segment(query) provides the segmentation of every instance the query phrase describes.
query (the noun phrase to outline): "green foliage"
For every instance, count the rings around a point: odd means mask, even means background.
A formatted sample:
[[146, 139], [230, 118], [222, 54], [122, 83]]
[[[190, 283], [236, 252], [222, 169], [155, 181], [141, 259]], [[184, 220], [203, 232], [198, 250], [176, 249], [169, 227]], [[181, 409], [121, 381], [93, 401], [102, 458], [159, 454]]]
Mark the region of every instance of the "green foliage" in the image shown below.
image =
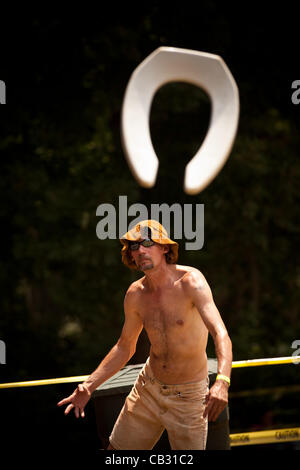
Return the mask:
[[[128, 206], [134, 202], [199, 203], [205, 203], [205, 246], [200, 252], [185, 252], [182, 243], [179, 262], [198, 267], [206, 276], [213, 289], [216, 302], [233, 339], [235, 359], [291, 354], [290, 345], [299, 335], [297, 316], [299, 301], [299, 202], [298, 123], [287, 105], [278, 101], [275, 84], [268, 90], [269, 83], [257, 94], [257, 78], [240, 58], [238, 42], [233, 49], [235, 34], [242, 34], [239, 25], [234, 26], [231, 19], [218, 14], [212, 1], [203, 6], [207, 15], [216, 14], [214, 34], [210, 34], [210, 24], [204, 15], [198, 28], [199, 18], [188, 17], [192, 28], [184, 28], [175, 13], [166, 21], [155, 6], [126, 19], [120, 15], [72, 22], [33, 19], [28, 28], [32, 36], [25, 36], [23, 48], [34, 43], [28, 65], [29, 75], [23, 84], [14, 84], [16, 95], [24, 98], [1, 110], [1, 223], [3, 255], [0, 269], [1, 295], [0, 337], [7, 343], [8, 362], [1, 381], [89, 373], [119, 337], [123, 319], [123, 298], [128, 285], [137, 277], [121, 264], [119, 240], [98, 240], [96, 236], [96, 209], [102, 202], [118, 205], [118, 195], [128, 195]], [[194, 197], [183, 194], [183, 174], [185, 166], [203, 140], [209, 123], [210, 105], [208, 97], [195, 87], [185, 84], [170, 84], [158, 91], [152, 106], [151, 127], [153, 143], [161, 161], [157, 183], [152, 190], [140, 189], [133, 179], [123, 156], [120, 139], [120, 114], [123, 95], [130, 75], [139, 62], [160, 45], [170, 45], [220, 53], [232, 69], [241, 91], [241, 120], [237, 139], [231, 155], [223, 170], [204, 192]], [[256, 52], [250, 39], [241, 35], [241, 45], [248, 46], [247, 59], [251, 62]]]

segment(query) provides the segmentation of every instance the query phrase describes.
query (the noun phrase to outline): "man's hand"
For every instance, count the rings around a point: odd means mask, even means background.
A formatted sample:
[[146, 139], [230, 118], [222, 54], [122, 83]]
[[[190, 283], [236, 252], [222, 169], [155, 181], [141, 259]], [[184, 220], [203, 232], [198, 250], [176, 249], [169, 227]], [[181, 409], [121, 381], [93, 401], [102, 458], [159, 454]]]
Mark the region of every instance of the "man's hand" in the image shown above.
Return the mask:
[[89, 400], [91, 395], [90, 392], [85, 384], [79, 384], [73, 393], [68, 397], [64, 399], [57, 403], [58, 406], [63, 406], [61, 405], [70, 404], [65, 408], [64, 414], [67, 415], [75, 407], [75, 415], [78, 419], [81, 416], [83, 419], [85, 417], [84, 408]]
[[228, 390], [229, 386], [224, 382], [218, 379], [210, 389], [209, 393], [207, 397], [207, 404], [203, 415], [204, 419], [208, 415], [208, 421], [215, 421], [219, 415], [225, 408], [228, 403]]

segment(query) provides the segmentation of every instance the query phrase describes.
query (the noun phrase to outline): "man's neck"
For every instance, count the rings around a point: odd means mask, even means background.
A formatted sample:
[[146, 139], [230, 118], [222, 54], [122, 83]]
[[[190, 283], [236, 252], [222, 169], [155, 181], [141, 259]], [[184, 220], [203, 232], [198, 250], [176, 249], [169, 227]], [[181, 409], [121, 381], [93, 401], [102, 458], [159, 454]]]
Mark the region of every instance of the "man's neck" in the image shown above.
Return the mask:
[[172, 270], [167, 264], [163, 264], [149, 270], [144, 271], [146, 283], [150, 290], [156, 291], [156, 290], [173, 285], [174, 279], [173, 275]]

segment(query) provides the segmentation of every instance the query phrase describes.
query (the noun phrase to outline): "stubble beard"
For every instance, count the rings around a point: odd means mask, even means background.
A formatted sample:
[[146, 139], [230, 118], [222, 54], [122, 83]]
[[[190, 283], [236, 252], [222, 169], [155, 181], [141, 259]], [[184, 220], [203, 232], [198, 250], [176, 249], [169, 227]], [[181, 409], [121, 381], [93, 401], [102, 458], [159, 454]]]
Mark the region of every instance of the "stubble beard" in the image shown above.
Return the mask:
[[153, 268], [154, 265], [153, 264], [152, 260], [140, 260], [142, 261], [138, 261], [138, 267], [140, 271], [145, 271]]

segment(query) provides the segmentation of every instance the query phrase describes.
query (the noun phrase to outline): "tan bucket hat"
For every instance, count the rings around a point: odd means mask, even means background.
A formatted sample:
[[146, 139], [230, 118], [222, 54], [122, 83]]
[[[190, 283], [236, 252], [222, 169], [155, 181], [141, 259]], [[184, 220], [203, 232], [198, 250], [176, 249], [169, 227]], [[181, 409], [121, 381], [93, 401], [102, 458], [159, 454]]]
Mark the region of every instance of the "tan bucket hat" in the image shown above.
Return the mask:
[[132, 269], [137, 269], [137, 267], [132, 259], [131, 259], [129, 247], [129, 241], [137, 241], [141, 239], [147, 238], [151, 238], [155, 242], [159, 244], [165, 245], [169, 245], [170, 248], [168, 253], [166, 253], [166, 260], [168, 264], [176, 264], [178, 257], [178, 243], [170, 239], [166, 230], [158, 221], [154, 220], [144, 220], [140, 222], [133, 228], [121, 237], [120, 240], [123, 246], [121, 251], [122, 261], [126, 266]]

